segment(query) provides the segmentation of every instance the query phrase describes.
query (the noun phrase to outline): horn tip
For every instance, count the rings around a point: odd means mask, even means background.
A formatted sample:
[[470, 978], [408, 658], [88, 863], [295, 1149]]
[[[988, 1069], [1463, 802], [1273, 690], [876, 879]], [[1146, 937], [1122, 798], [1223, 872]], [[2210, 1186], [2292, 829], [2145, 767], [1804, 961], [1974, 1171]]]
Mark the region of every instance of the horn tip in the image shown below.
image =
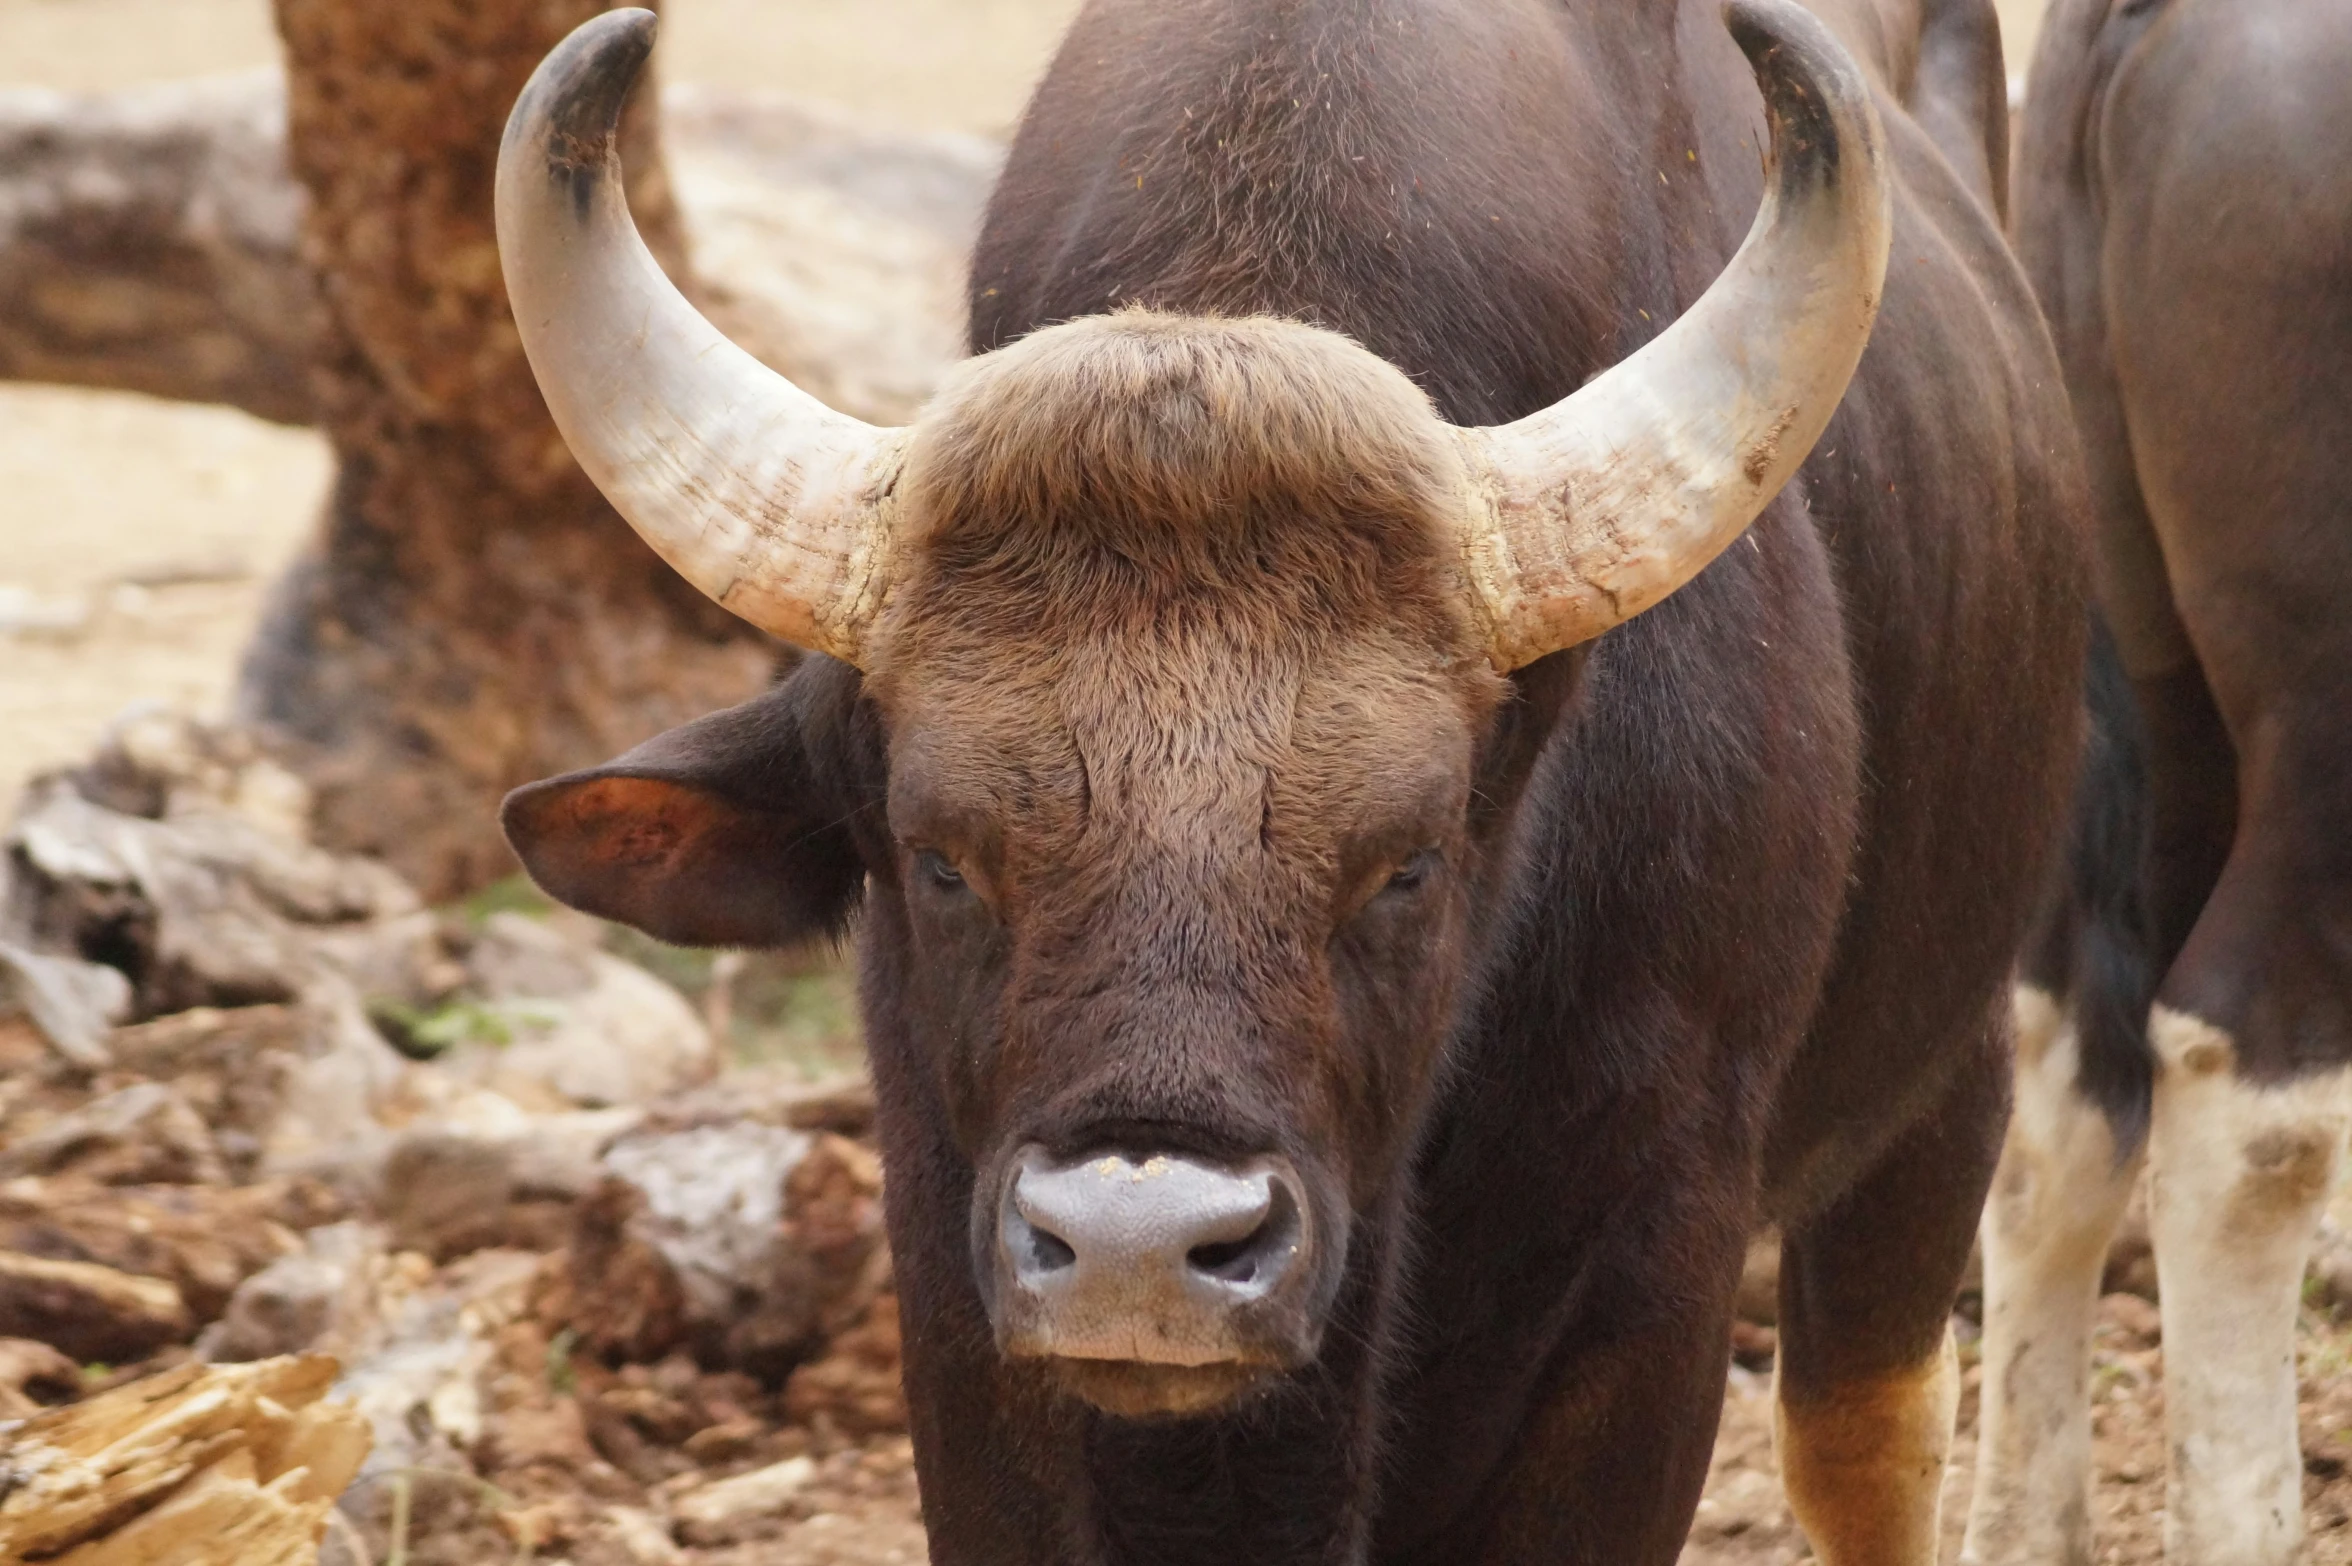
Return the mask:
[[[1834, 174], [1846, 139], [1861, 140], [1863, 156], [1873, 155], [1874, 128], [1867, 110], [1870, 88], [1855, 63], [1824, 22], [1793, 0], [1727, 0], [1722, 9], [1724, 23], [1755, 72], [1772, 127], [1775, 161], [1784, 164], [1783, 179]], [[1861, 105], [1864, 111], [1840, 127], [1840, 105]]]
[[626, 8], [601, 13], [576, 27], [536, 68], [509, 121], [508, 140], [524, 134], [545, 145], [551, 162], [572, 167], [600, 165], [610, 151], [626, 98], [642, 74], [658, 31], [658, 17], [648, 9]]

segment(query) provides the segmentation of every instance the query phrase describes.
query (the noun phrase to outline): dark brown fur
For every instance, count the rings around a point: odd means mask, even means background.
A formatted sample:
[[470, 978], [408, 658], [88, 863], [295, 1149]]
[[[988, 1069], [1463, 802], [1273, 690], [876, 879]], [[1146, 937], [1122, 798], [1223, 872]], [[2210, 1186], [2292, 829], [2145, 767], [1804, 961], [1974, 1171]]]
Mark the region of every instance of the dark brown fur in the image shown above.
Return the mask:
[[[2352, 479], [2352, 81], [2352, 20], [2341, 7], [2266, 0], [2237, 5], [2069, 1], [2054, 8], [2035, 64], [2020, 161], [2020, 248], [2049, 314], [2085, 442], [2098, 503], [2100, 595], [2138, 698], [2146, 769], [2108, 779], [2106, 809], [2146, 789], [2150, 923], [2143, 954], [2161, 978], [2160, 1000], [2229, 1032], [2247, 1074], [2267, 1081], [2352, 1062], [2352, 722], [2352, 533], [2344, 526]], [[2101, 1094], [2113, 1112], [2146, 1117], [2146, 1070], [2129, 1097]]]
[[[762, 914], [782, 941], [843, 910], [848, 862], [867, 872], [861, 955], [926, 1515], [939, 1562], [1669, 1562], [1695, 1505], [1720, 1397], [1731, 1294], [1747, 1235], [1766, 1216], [1789, 1227], [1788, 1378], [1813, 1401], [1919, 1362], [1941, 1334], [1998, 1138], [2007, 1077], [1998, 1004], [2066, 794], [2081, 627], [2077, 471], [2043, 336], [1981, 191], [1887, 95], [1897, 234], [1878, 338], [1804, 477], [1718, 562], [1655, 611], [1503, 681], [1487, 670], [1454, 572], [1445, 419], [1492, 423], [1553, 402], [1687, 308], [1732, 251], [1758, 200], [1757, 95], [1711, 4], [1100, 0], [1083, 14], [1026, 119], [974, 260], [974, 346], [1012, 350], [969, 367], [919, 427], [902, 491], [911, 526], [868, 676], [814, 659], [776, 694], [589, 775], [518, 793], [508, 816], [532, 866], [586, 906], [660, 907], [673, 938], [734, 931], [769, 878], [830, 889], [831, 913]], [[1111, 1419], [994, 1349], [975, 1231], [1012, 1148], [1105, 1144], [1288, 1155], [1338, 1230], [1319, 1354], [1212, 1418]], [[578, 803], [621, 776], [685, 795], [656, 855], [619, 865], [627, 833]], [[1372, 351], [1277, 323], [1135, 314], [1040, 330], [1133, 305], [1321, 322]], [[640, 883], [704, 876], [701, 905]]]

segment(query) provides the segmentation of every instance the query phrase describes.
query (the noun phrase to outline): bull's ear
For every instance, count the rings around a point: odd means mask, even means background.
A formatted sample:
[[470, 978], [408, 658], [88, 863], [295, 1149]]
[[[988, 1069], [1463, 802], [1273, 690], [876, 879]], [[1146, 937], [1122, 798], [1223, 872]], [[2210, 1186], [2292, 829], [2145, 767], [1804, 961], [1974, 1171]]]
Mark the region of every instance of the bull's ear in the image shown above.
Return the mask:
[[505, 833], [535, 882], [559, 901], [679, 945], [775, 947], [838, 930], [855, 907], [865, 874], [848, 823], [855, 807], [848, 716], [856, 675], [830, 660], [814, 658], [762, 697], [662, 734], [608, 764], [521, 787], [507, 797], [501, 814]]

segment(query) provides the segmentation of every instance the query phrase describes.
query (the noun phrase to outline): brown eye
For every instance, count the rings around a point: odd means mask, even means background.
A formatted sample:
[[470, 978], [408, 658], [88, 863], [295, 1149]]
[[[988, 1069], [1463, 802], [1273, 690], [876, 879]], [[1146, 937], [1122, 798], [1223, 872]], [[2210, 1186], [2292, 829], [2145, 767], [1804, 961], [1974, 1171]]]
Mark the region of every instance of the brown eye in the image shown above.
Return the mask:
[[1430, 880], [1442, 866], [1442, 856], [1436, 848], [1430, 848], [1415, 854], [1393, 873], [1383, 888], [1383, 894], [1405, 894], [1417, 890]]
[[917, 854], [915, 862], [916, 874], [923, 883], [941, 892], [959, 892], [968, 888], [965, 878], [941, 853], [924, 849]]

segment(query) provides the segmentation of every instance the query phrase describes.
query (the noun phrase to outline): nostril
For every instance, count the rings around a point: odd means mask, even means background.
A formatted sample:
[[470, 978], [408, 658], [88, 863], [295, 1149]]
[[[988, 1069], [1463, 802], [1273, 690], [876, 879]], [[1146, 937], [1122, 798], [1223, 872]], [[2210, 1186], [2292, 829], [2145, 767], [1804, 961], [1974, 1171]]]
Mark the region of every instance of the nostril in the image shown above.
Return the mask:
[[1243, 1240], [1209, 1244], [1196, 1247], [1187, 1253], [1187, 1261], [1194, 1269], [1234, 1283], [1254, 1282], [1258, 1268], [1262, 1230]]
[[1074, 1248], [1059, 1236], [1035, 1224], [1016, 1211], [1005, 1214], [1004, 1230], [1007, 1246], [1019, 1275], [1034, 1276], [1061, 1271], [1074, 1266], [1077, 1258]]
[[1297, 1249], [1300, 1226], [1298, 1205], [1287, 1184], [1278, 1180], [1270, 1186], [1268, 1211], [1263, 1221], [1247, 1235], [1237, 1239], [1208, 1242], [1192, 1247], [1185, 1255], [1190, 1269], [1237, 1288], [1270, 1287], [1284, 1270]]
[[1066, 1242], [1049, 1232], [1032, 1227], [1029, 1238], [1028, 1255], [1024, 1258], [1031, 1269], [1038, 1271], [1055, 1271], [1075, 1265], [1076, 1253]]

